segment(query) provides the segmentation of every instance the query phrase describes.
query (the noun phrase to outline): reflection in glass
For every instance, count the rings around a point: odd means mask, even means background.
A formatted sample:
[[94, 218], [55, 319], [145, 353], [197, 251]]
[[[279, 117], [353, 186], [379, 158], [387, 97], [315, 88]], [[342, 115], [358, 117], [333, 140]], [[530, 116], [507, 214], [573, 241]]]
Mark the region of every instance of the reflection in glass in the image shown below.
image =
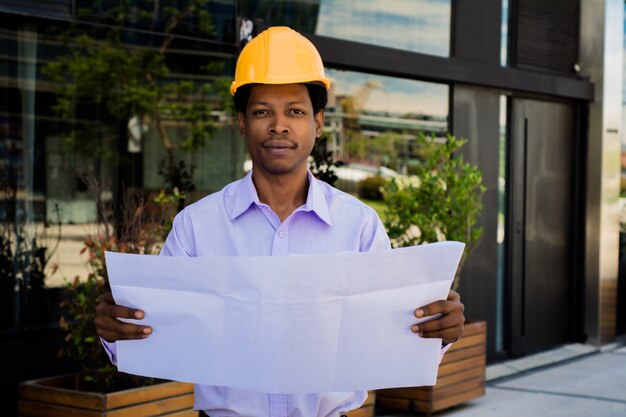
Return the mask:
[[[237, 11], [239, 18], [248, 19], [254, 24], [254, 33], [255, 35], [265, 28], [271, 26], [288, 26], [300, 32], [307, 33], [313, 33], [315, 29], [320, 6], [320, 0], [300, 0], [296, 2], [280, 0], [239, 0]], [[357, 4], [357, 2], [348, 2], [351, 4]]]
[[354, 41], [439, 56], [449, 56], [451, 4], [450, 0], [361, 0], [357, 2], [352, 2], [337, 0], [321, 0], [320, 9], [315, 33], [321, 35]]
[[326, 123], [325, 130], [328, 137], [327, 147], [334, 157], [349, 164], [339, 170], [340, 178], [336, 185], [348, 191], [354, 191], [356, 181], [372, 175], [395, 176], [401, 174], [411, 174], [423, 158], [414, 138], [421, 132], [443, 137], [448, 130], [448, 86], [444, 85], [348, 71], [328, 69], [327, 73], [332, 83], [326, 115]]
[[496, 352], [504, 351], [504, 341], [505, 307], [506, 285], [505, 281], [506, 273], [506, 236], [507, 200], [507, 163], [508, 157], [507, 134], [507, 119], [508, 115], [507, 106], [507, 97], [504, 95], [500, 95], [500, 123], [499, 156], [498, 191], [498, 209], [497, 232], [497, 277], [496, 300]]
[[160, 34], [171, 31], [172, 26], [176, 26], [175, 35], [214, 40], [232, 43], [234, 42], [236, 0], [163, 0], [159, 1], [149, 0], [138, 0], [122, 2], [115, 0], [75, 0], [75, 17], [78, 21], [100, 24], [119, 26], [132, 29], [126, 36], [145, 43], [160, 42]]
[[501, 23], [501, 43], [500, 66], [507, 66], [508, 60], [508, 32], [509, 10], [509, 0], [502, 0]]
[[255, 24], [255, 33], [268, 26], [285, 25], [304, 33], [313, 33], [325, 36], [439, 56], [449, 56], [451, 0], [363, 0], [355, 1], [333, 0], [301, 0], [297, 2], [287, 2], [283, 0], [241, 0], [238, 4], [238, 16], [250, 20]]
[[[64, 285], [63, 277], [86, 276], [85, 257], [79, 256], [87, 233], [91, 233], [102, 216], [84, 179], [97, 178], [103, 182], [102, 199], [113, 204], [114, 210], [121, 207], [124, 199], [138, 195], [151, 203], [161, 189], [172, 190], [173, 180], [194, 186], [186, 189], [187, 203], [216, 190], [242, 175], [244, 151], [242, 143], [234, 128], [231, 97], [228, 93], [234, 57], [208, 47], [198, 51], [196, 40], [182, 36], [169, 43], [161, 33], [144, 31], [141, 36], [131, 36], [129, 31], [113, 26], [98, 25], [96, 30], [88, 24], [75, 26], [64, 23], [36, 27], [0, 17], [0, 194], [0, 216], [3, 226], [12, 226], [13, 237], [18, 227], [33, 230], [58, 221], [62, 222], [60, 243], [50, 262], [59, 266], [58, 271], [46, 270], [45, 285], [51, 287]], [[185, 166], [176, 172], [178, 179], [164, 171], [162, 161], [174, 154], [172, 167]], [[52, 239], [41, 244], [55, 247]], [[157, 40], [163, 49], [153, 47]], [[13, 295], [13, 286], [7, 290]]]

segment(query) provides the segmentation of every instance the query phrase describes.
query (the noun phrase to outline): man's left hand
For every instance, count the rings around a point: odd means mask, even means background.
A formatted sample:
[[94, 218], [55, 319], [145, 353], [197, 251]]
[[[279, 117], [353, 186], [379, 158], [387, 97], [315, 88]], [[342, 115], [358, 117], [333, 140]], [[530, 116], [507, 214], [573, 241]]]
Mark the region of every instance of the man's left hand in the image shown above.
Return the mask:
[[411, 329], [415, 333], [425, 338], [442, 338], [443, 342], [447, 344], [454, 342], [462, 335], [465, 321], [464, 312], [464, 306], [460, 300], [460, 296], [455, 290], [450, 290], [447, 300], [440, 300], [423, 307], [416, 309], [414, 313], [416, 318], [422, 318], [438, 314], [442, 314], [438, 318], [413, 325]]

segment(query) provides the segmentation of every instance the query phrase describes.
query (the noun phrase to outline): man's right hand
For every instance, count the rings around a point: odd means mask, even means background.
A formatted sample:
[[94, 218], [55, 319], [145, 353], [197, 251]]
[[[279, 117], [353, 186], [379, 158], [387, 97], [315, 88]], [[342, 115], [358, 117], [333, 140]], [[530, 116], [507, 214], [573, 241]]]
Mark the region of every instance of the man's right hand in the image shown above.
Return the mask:
[[120, 340], [142, 339], [148, 337], [152, 332], [152, 328], [149, 326], [138, 325], [124, 322], [119, 320], [119, 318], [124, 318], [140, 320], [145, 317], [145, 313], [140, 310], [116, 305], [112, 293], [109, 292], [104, 294], [100, 302], [96, 308], [96, 316], [94, 321], [98, 335], [108, 342], [113, 342]]

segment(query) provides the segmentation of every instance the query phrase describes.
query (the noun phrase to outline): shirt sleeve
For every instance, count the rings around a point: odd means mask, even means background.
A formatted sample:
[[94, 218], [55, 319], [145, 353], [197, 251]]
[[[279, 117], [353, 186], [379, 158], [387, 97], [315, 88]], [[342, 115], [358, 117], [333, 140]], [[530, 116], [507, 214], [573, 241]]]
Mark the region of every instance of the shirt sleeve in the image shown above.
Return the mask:
[[391, 250], [391, 243], [383, 224], [377, 214], [372, 209], [370, 217], [366, 219], [366, 226], [362, 233], [361, 240], [361, 252], [369, 252], [385, 250]]
[[117, 365], [116, 349], [116, 345], [115, 342], [109, 342], [101, 338], [100, 339], [102, 344], [110, 360], [113, 365]]
[[[195, 256], [189, 248], [191, 245], [184, 243], [186, 236], [193, 233], [193, 230], [190, 224], [188, 224], [188, 218], [184, 209], [174, 217], [172, 229], [168, 235], [159, 255], [164, 256]], [[189, 233], [185, 233], [185, 231], [189, 231]]]

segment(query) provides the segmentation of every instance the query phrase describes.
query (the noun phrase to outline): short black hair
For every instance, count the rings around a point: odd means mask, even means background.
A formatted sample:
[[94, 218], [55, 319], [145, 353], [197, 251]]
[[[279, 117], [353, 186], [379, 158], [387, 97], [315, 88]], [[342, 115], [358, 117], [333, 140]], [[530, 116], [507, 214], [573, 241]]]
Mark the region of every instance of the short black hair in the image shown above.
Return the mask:
[[[306, 83], [305, 85], [307, 88], [314, 112], [315, 115], [326, 107], [328, 100], [328, 94], [326, 89], [323, 85], [315, 83]], [[234, 96], [234, 102], [236, 111], [245, 114], [246, 112], [250, 94], [250, 88], [256, 84], [248, 84], [238, 88]]]

